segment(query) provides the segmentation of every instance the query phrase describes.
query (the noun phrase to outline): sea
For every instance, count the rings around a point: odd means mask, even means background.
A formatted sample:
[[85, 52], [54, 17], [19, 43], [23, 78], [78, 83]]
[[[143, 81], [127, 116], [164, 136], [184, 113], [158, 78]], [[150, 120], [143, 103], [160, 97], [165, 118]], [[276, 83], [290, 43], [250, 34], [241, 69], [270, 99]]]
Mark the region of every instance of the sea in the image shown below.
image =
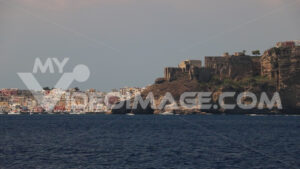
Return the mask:
[[14, 116], [0, 115], [0, 168], [6, 169], [11, 168], [38, 168], [42, 169], [49, 168], [92, 168], [104, 169], [109, 168], [147, 169], [162, 168], [191, 169], [198, 168], [210, 169], [214, 168], [219, 169], [225, 168], [232, 169], [267, 169], [282, 168], [287, 169], [300, 168], [300, 116], [288, 116], [280, 115], [276, 116], [244, 115], [176, 115], [165, 116], [159, 115], [137, 115], [133, 116], [121, 115], [18, 115]]

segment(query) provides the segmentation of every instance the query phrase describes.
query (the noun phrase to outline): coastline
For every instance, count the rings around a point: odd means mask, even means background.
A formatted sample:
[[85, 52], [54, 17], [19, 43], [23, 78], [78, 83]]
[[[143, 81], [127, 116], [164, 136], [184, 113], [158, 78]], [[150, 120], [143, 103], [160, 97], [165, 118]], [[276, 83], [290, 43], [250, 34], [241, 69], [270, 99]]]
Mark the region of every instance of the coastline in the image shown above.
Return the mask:
[[22, 113], [18, 114], [4, 113], [0, 113], [0, 116], [41, 116], [45, 115], [56, 116], [65, 116], [65, 115], [69, 116], [96, 115], [143, 115], [160, 115], [164, 116], [169, 115], [180, 115], [184, 116], [197, 115], [236, 115], [258, 116], [260, 115], [269, 116], [300, 116], [300, 114], [295, 112], [251, 112], [245, 113], [235, 112], [237, 113], [231, 112], [226, 112], [228, 113], [220, 112], [193, 112], [185, 113], [181, 111], [181, 113], [174, 113], [166, 114], [162, 113], [144, 114], [123, 113], [118, 114], [114, 114], [110, 112], [105, 112], [97, 113], [99, 112], [91, 113], [92, 112], [86, 113], [41, 113]]

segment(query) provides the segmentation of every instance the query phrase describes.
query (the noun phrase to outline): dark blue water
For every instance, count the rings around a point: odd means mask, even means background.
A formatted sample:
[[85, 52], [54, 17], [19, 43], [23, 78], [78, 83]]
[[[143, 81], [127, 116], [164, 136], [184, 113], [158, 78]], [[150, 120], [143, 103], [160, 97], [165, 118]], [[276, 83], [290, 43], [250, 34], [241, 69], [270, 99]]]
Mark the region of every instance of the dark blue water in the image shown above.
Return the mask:
[[128, 116], [100, 115], [64, 116], [41, 115], [43, 116], [0, 116], [0, 168], [139, 168], [219, 168], [252, 168], [300, 168], [300, 116], [248, 116], [236, 115], [220, 116], [216, 115], [208, 116], [195, 115], [191, 116]]

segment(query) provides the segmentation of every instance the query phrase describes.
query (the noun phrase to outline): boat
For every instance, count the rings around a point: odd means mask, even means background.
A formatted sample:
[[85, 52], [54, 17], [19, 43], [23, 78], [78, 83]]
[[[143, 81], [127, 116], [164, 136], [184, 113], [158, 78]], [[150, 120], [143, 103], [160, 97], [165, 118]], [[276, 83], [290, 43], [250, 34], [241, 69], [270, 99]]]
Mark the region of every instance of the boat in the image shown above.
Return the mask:
[[9, 115], [20, 115], [20, 112], [18, 111], [12, 111], [7, 114]]
[[72, 111], [68, 113], [71, 115], [79, 115], [84, 113], [81, 112], [74, 112]]
[[173, 115], [175, 114], [171, 111], [167, 111], [160, 114], [161, 115]]

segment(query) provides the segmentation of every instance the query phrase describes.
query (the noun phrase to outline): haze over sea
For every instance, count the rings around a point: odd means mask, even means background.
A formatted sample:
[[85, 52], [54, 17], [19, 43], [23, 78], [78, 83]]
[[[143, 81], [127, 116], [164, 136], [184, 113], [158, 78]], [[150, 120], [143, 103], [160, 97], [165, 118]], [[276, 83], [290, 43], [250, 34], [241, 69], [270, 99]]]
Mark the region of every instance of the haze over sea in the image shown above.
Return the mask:
[[0, 116], [0, 168], [242, 168], [300, 168], [299, 158], [300, 152], [300, 116], [256, 116], [234, 115], [210, 115], [171, 116], [149, 115], [142, 116], [106, 115], [43, 115], [23, 116]]

